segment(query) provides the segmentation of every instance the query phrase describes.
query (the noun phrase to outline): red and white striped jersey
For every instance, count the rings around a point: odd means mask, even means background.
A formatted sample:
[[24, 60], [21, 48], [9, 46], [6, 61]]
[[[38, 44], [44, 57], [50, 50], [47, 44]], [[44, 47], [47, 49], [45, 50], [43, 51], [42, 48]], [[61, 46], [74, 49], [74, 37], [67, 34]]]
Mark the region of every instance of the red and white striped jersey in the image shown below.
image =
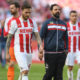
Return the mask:
[[[16, 19], [17, 18], [15, 18], [12, 16], [10, 17], [5, 20], [4, 31], [4, 37], [8, 36], [8, 34], [10, 27], [12, 21]], [[10, 47], [14, 47], [14, 36], [11, 41]]]
[[69, 52], [73, 52], [73, 53], [77, 51], [78, 50], [80, 50], [80, 23], [78, 22], [74, 25], [70, 23], [72, 22], [69, 22], [67, 23], [68, 31], [68, 36], [69, 44], [68, 42], [69, 45], [68, 50], [69, 48]]
[[30, 18], [25, 21], [24, 22], [20, 16], [17, 20], [15, 20], [11, 23], [11, 27], [9, 32], [10, 34], [14, 34], [14, 41], [15, 39], [14, 44], [14, 48], [15, 54], [16, 52], [27, 53], [32, 53], [32, 48], [31, 44], [32, 34], [34, 32], [38, 32], [38, 30], [37, 25], [35, 21], [31, 19]]

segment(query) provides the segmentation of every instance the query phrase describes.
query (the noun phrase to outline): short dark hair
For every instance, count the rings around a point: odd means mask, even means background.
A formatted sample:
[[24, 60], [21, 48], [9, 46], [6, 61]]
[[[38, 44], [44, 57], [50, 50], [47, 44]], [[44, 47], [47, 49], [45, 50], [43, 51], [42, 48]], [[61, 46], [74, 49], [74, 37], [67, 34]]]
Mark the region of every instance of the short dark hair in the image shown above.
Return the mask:
[[22, 9], [21, 7], [22, 10], [27, 8], [31, 8], [31, 6], [29, 2], [28, 1], [24, 1], [22, 5]]
[[15, 5], [16, 8], [20, 8], [20, 6], [18, 2], [11, 2], [10, 5]]
[[57, 4], [52, 4], [50, 8], [50, 10], [53, 10], [53, 7], [56, 6], [60, 6]]
[[70, 12], [70, 16], [72, 13], [77, 13], [77, 11], [73, 10], [71, 10]]

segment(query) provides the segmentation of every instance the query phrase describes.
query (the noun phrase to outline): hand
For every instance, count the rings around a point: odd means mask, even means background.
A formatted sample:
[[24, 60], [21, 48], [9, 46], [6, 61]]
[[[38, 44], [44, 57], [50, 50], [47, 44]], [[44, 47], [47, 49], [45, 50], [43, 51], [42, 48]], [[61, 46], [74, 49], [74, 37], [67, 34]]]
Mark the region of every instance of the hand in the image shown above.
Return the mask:
[[43, 53], [39, 53], [38, 56], [41, 61], [43, 58]]
[[65, 53], [68, 54], [68, 50], [64, 50]]
[[15, 63], [14, 61], [11, 61], [7, 64], [11, 67], [13, 67]]
[[43, 49], [42, 45], [40, 45], [39, 50], [40, 53], [43, 53]]
[[43, 58], [43, 48], [40, 44], [39, 52], [39, 56], [38, 54], [40, 60], [44, 59]]
[[10, 54], [8, 53], [6, 53], [6, 61], [9, 62], [10, 62]]

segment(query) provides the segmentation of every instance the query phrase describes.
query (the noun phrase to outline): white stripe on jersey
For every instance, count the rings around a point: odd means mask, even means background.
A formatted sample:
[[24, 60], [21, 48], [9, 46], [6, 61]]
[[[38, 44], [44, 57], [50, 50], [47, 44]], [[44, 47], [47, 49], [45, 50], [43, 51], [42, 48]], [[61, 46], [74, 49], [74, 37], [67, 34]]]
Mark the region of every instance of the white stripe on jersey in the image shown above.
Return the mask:
[[[70, 31], [68, 31], [68, 34], [71, 38], [71, 52], [73, 52], [73, 45], [74, 47], [73, 42], [73, 37], [76, 36], [76, 52], [78, 48], [78, 42], [79, 40], [78, 39], [80, 35], [79, 34], [75, 35], [77, 34], [71, 35], [69, 35], [69, 32], [80, 32], [79, 29], [78, 25], [79, 27], [78, 23], [78, 21], [75, 25], [71, 24], [71, 22], [69, 22], [70, 27]], [[73, 30], [73, 26], [76, 26], [76, 30]]]
[[[26, 44], [25, 46], [26, 42], [26, 38], [24, 33], [23, 36], [23, 42], [24, 48], [24, 52], [27, 53], [26, 50]], [[23, 20], [20, 18], [19, 18], [22, 26], [21, 29], [24, 28]]]
[[[31, 33], [29, 33], [29, 50], [31, 54], [31, 47], [30, 49], [31, 44], [30, 40], [31, 36]], [[31, 28], [30, 25], [29, 19], [28, 21], [28, 27]]]

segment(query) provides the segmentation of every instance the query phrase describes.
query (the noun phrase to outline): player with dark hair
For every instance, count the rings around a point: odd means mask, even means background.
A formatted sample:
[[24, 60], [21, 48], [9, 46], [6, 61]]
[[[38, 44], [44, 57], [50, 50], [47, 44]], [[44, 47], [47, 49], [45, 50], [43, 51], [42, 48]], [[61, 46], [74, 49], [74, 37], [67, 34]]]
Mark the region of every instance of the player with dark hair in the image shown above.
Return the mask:
[[[7, 50], [6, 52], [9, 56], [9, 49], [11, 40], [14, 34], [14, 41], [15, 39], [14, 46], [14, 51], [17, 62], [20, 68], [20, 72], [21, 74], [19, 78], [19, 80], [28, 80], [28, 74], [32, 60], [32, 48], [31, 44], [32, 40], [32, 34], [33, 32], [37, 40], [39, 47], [39, 59], [41, 60], [43, 56], [43, 49], [40, 37], [38, 31], [37, 25], [35, 21], [34, 20], [30, 18], [31, 10], [31, 5], [27, 2], [25, 1], [22, 6], [22, 13], [20, 17], [15, 20], [11, 23], [11, 27], [9, 33], [7, 41], [7, 45], [6, 46]], [[10, 60], [10, 57], [7, 59]]]
[[53, 4], [53, 6], [52, 4], [50, 8], [52, 15], [52, 17], [44, 22], [42, 27], [40, 31], [40, 35], [42, 39], [43, 41], [44, 39], [44, 52], [45, 50], [44, 55], [45, 64], [46, 72], [43, 78], [43, 80], [52, 80], [53, 77], [54, 79], [55, 80], [63, 80], [63, 74], [62, 76], [63, 72], [63, 68], [65, 63], [66, 56], [68, 52], [68, 40], [67, 27], [65, 23], [61, 20], [59, 19], [61, 11], [61, 9], [59, 5], [57, 4]]
[[[68, 67], [68, 71], [67, 72], [68, 76], [68, 80], [73, 80], [73, 70], [72, 72], [73, 68], [75, 59], [77, 59], [79, 65], [80, 63], [80, 22], [77, 21], [78, 16], [77, 11], [73, 10], [71, 11], [70, 12], [70, 20], [71, 21], [67, 22], [68, 32], [69, 43], [68, 41], [69, 45], [69, 48], [68, 46], [69, 50], [68, 49], [69, 53], [67, 56], [66, 63], [66, 64]], [[77, 76], [77, 80], [79, 80], [80, 78], [80, 70], [79, 68]]]
[[[11, 4], [9, 6], [11, 15], [13, 16], [6, 18], [4, 28], [4, 37], [7, 37], [9, 32], [10, 26], [12, 21], [17, 19], [19, 16], [19, 12], [20, 6], [18, 2], [11, 2]], [[14, 50], [14, 37], [12, 37], [12, 38], [9, 50], [10, 58], [10, 62], [8, 62], [9, 65], [7, 75], [7, 79], [10, 80], [14, 80], [14, 64], [16, 60], [15, 61]], [[8, 57], [9, 57], [6, 53], [6, 61]]]

